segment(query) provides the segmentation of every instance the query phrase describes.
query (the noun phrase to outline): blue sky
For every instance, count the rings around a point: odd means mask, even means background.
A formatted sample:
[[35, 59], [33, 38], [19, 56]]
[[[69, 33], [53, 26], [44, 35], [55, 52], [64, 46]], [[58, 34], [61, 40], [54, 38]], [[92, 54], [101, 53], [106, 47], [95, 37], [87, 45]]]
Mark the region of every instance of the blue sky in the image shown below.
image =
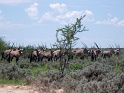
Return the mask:
[[77, 43], [76, 47], [82, 47], [81, 41], [82, 42], [84, 42], [89, 47], [94, 46], [94, 42], [97, 42], [98, 45], [102, 47], [109, 47], [109, 45], [111, 45], [115, 46], [115, 43], [121, 45], [119, 46], [124, 47], [124, 11], [123, 13], [124, 5], [124, 0], [102, 0], [104, 1], [98, 0], [0, 0], [0, 37], [5, 37], [4, 39], [8, 42], [14, 42], [16, 46], [17, 45], [21, 44], [22, 45], [37, 45], [45, 44], [48, 46], [56, 42], [56, 31], [58, 28], [62, 28], [66, 25], [72, 23], [74, 23], [76, 18], [82, 16], [86, 14], [87, 15], [82, 22], [86, 28], [90, 30], [86, 32], [78, 33], [77, 35], [80, 39]]

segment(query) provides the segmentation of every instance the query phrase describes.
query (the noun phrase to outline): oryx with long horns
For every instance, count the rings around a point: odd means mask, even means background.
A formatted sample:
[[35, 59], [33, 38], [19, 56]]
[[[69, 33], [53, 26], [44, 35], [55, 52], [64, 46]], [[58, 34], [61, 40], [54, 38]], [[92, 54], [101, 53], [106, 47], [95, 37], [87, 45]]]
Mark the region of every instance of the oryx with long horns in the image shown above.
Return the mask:
[[14, 42], [11, 47], [8, 48], [10, 49], [4, 50], [1, 54], [1, 60], [6, 59], [8, 59], [6, 58], [10, 55], [8, 54], [13, 50]]
[[84, 48], [81, 48], [73, 49], [72, 52], [76, 57], [80, 57], [80, 59], [84, 59], [85, 56], [87, 58], [89, 54], [89, 51], [86, 45], [86, 44], [81, 42], [84, 46]]
[[117, 46], [115, 43], [116, 49], [114, 49], [114, 53], [115, 55], [119, 55], [121, 53], [121, 49], [119, 43]]
[[114, 55], [114, 47], [113, 49], [111, 45], [110, 48], [111, 49], [105, 50], [102, 52], [102, 57], [104, 58], [108, 57], [109, 59], [112, 55], [113, 53]]
[[95, 44], [97, 48], [91, 50], [91, 59], [92, 61], [96, 60], [96, 59], [101, 52], [101, 50], [95, 41], [94, 44]]
[[15, 56], [16, 60], [16, 64], [17, 62], [19, 59], [19, 58], [23, 52], [24, 49], [21, 49], [20, 47], [17, 49], [11, 50], [9, 53], [8, 62], [10, 63], [13, 59]]

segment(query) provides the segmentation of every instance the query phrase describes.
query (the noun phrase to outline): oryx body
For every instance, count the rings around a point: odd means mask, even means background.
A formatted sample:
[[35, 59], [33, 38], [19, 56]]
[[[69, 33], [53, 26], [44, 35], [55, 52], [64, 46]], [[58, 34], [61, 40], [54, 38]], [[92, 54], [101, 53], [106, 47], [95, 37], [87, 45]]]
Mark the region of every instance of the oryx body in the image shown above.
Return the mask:
[[92, 61], [96, 60], [96, 59], [101, 52], [101, 50], [99, 49], [92, 49], [90, 55], [91, 53], [91, 59]]
[[108, 57], [109, 59], [112, 55], [113, 53], [114, 55], [114, 50], [112, 49], [108, 50], [104, 50], [102, 53], [102, 57], [104, 58]]
[[38, 58], [40, 51], [41, 50], [36, 49], [32, 51], [31, 51], [28, 56], [29, 60], [30, 58], [30, 63], [34, 60], [36, 62]]
[[96, 59], [101, 52], [101, 50], [95, 42], [93, 43], [95, 44], [97, 48], [91, 49], [91, 54], [90, 52], [91, 56], [91, 61], [97, 60]]
[[13, 49], [9, 49], [4, 51], [1, 53], [1, 61], [3, 59], [7, 59], [7, 58], [9, 54], [12, 50]]
[[59, 48], [58, 50], [53, 51], [53, 60], [56, 61], [61, 58], [62, 54], [62, 52]]
[[44, 56], [48, 61], [52, 61], [53, 56], [53, 52], [52, 51], [48, 51], [46, 52], [45, 50], [44, 55]]
[[45, 58], [49, 61], [52, 61], [53, 55], [53, 54], [52, 50], [48, 51], [43, 50], [45, 51], [42, 50], [39, 52], [38, 61], [42, 61], [44, 57]]
[[23, 49], [14, 49], [16, 50], [11, 50], [9, 53], [9, 58], [8, 59], [9, 63], [13, 60], [14, 56], [16, 59], [16, 63], [19, 59], [19, 58], [23, 52], [22, 53]]
[[72, 50], [72, 53], [77, 57], [81, 57], [79, 58], [84, 59], [85, 56], [88, 56], [89, 52], [90, 51], [86, 48], [80, 48]]

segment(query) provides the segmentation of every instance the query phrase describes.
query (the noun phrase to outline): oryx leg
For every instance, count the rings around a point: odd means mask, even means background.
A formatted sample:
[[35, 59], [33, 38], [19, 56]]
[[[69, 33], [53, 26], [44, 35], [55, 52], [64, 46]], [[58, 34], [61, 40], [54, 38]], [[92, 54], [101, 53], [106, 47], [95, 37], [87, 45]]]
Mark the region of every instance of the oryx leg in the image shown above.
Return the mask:
[[32, 62], [32, 58], [30, 58], [30, 64]]

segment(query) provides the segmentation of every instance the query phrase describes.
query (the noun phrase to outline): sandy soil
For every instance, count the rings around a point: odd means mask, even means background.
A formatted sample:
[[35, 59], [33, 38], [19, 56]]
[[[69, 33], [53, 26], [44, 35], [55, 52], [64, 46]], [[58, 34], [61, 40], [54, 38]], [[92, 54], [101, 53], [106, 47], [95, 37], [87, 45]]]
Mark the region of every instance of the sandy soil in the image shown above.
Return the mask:
[[[0, 93], [39, 93], [39, 92], [35, 90], [37, 89], [32, 86], [28, 86], [16, 85], [0, 85]], [[63, 93], [63, 90], [61, 89], [57, 90], [53, 90], [56, 92], [54, 93]], [[40, 93], [41, 93], [41, 92], [40, 91]], [[44, 92], [43, 91], [43, 93], [44, 93]]]
[[0, 93], [39, 93], [35, 90], [36, 89], [31, 86], [27, 86], [15, 85], [14, 85], [0, 85]]

